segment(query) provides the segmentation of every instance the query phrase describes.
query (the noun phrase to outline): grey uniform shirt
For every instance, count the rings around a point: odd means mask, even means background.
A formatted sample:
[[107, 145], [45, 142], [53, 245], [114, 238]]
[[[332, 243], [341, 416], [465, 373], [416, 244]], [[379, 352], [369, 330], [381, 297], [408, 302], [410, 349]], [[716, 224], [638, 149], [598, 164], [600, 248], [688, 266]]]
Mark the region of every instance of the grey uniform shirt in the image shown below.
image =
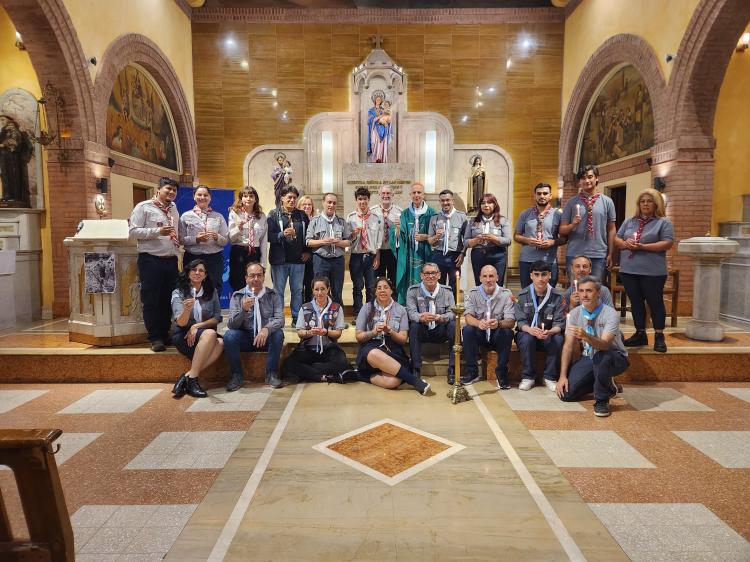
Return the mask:
[[[594, 335], [600, 338], [603, 333], [613, 333], [616, 335], [610, 345], [610, 350], [618, 352], [624, 356], [628, 355], [627, 350], [623, 343], [622, 334], [619, 327], [620, 323], [619, 313], [612, 307], [605, 305], [597, 316], [594, 321]], [[570, 311], [566, 329], [566, 335], [571, 335], [568, 330], [572, 326], [577, 326], [585, 329], [588, 324], [588, 322], [583, 315], [583, 308], [579, 306]], [[594, 356], [598, 351], [595, 347], [593, 351]]]
[[[547, 330], [557, 326], [564, 331], [566, 318], [565, 300], [562, 294], [553, 289], [546, 303], [541, 308], [537, 317], [536, 327], [542, 327], [542, 322]], [[533, 283], [521, 291], [518, 295], [514, 308], [518, 332], [525, 325], [531, 325], [534, 315], [535, 309], [531, 293], [534, 289]], [[537, 295], [537, 304], [539, 305], [544, 299], [544, 295], [540, 296]]]
[[[312, 240], [319, 240], [329, 237], [332, 233], [334, 237], [340, 240], [349, 240], [351, 237], [351, 228], [347, 221], [335, 214], [329, 228], [329, 223], [326, 215], [321, 214], [310, 220], [305, 239], [306, 243]], [[314, 253], [324, 258], [334, 258], [343, 256], [345, 249], [341, 247], [332, 245], [327, 245], [314, 248]]]
[[[620, 251], [620, 272], [624, 273], [648, 276], [664, 276], [668, 274], [666, 251], [658, 252], [639, 250], [632, 252], [628, 248]], [[640, 237], [640, 242], [645, 244], [668, 240], [674, 240], [674, 233], [672, 223], [665, 217], [649, 221], [645, 226]], [[639, 221], [635, 218], [630, 218], [623, 223], [616, 235], [623, 240], [633, 238], [635, 233], [638, 229]]]
[[[544, 261], [550, 263], [556, 262], [558, 245], [550, 247], [546, 250], [529, 245], [523, 244], [520, 254], [519, 261], [531, 263], [537, 261]], [[516, 224], [515, 233], [531, 238], [537, 238], [537, 215], [535, 211], [536, 207], [532, 207], [522, 212]], [[558, 240], [559, 236], [559, 227], [562, 214], [562, 210], [553, 207], [544, 218], [542, 230], [543, 240]]]
[[449, 219], [441, 210], [429, 220], [428, 233], [430, 237], [434, 236], [437, 230], [441, 228], [445, 229], [443, 234], [432, 247], [434, 252], [442, 252], [444, 248], [444, 241], [446, 234], [448, 237], [448, 252], [463, 251], [464, 247], [464, 231], [466, 227], [467, 217], [463, 212], [454, 209]]
[[389, 233], [390, 228], [399, 218], [403, 209], [393, 204], [384, 215], [382, 207], [379, 205], [375, 205], [370, 209], [373, 214], [379, 217], [383, 220], [383, 237], [380, 249], [383, 250], [390, 250]]
[[[510, 221], [505, 217], [501, 215], [499, 227], [494, 221], [490, 223], [489, 233], [499, 237], [500, 241], [500, 247], [506, 247], [510, 245], [512, 241], [512, 227]], [[484, 228], [483, 221], [476, 222], [471, 218], [467, 223], [465, 234], [465, 240], [467, 244], [470, 238], [475, 238], [484, 233]], [[474, 249], [490, 247], [498, 245], [488, 242], [487, 246], [477, 245]]]
[[[420, 323], [419, 315], [425, 312], [429, 312], [429, 303], [431, 299], [421, 288], [420, 284], [416, 284], [408, 287], [406, 298], [406, 306], [409, 322]], [[440, 323], [446, 323], [455, 318], [455, 314], [451, 310], [455, 304], [454, 296], [450, 287], [439, 284], [439, 291], [435, 299], [435, 314], [440, 315]]]
[[[409, 322], [406, 308], [394, 301], [392, 306], [388, 313], [388, 324], [392, 330], [397, 332], [408, 331]], [[373, 302], [368, 302], [362, 308], [357, 316], [356, 327], [356, 331], [372, 331], [378, 320], [378, 314], [377, 311], [369, 322], [368, 321], [374, 306]]]
[[[600, 291], [599, 298], [601, 302], [610, 307], [614, 308], [614, 304], [612, 296], [609, 288], [602, 284]], [[572, 293], [574, 289], [574, 285], [572, 283], [563, 293], [566, 302], [566, 306], [570, 309], [571, 302], [570, 298]]]
[[[256, 299], [254, 306], [260, 306], [261, 326], [267, 328], [270, 334], [283, 328], [284, 321], [283, 312], [283, 303], [280, 295], [271, 288], [266, 287], [264, 295], [260, 299]], [[252, 296], [247, 286], [231, 294], [230, 307], [227, 325], [231, 329], [243, 329], [254, 334], [254, 310], [252, 306], [248, 312], [241, 307], [242, 298]]]
[[[201, 309], [201, 322], [214, 318], [221, 324], [222, 316], [218, 291], [214, 291], [212, 299], [208, 301], [200, 300]], [[172, 293], [171, 298], [172, 318], [174, 322], [184, 311], [183, 301], [188, 297], [184, 297], [180, 289], [175, 289]], [[191, 314], [186, 325], [179, 329], [187, 329], [197, 322], [191, 311]]]
[[[300, 310], [295, 327], [298, 330], [308, 330], [314, 327], [318, 327], [317, 320], [317, 316], [311, 303], [305, 303]], [[345, 326], [344, 311], [342, 306], [332, 303], [331, 308], [336, 307], [335, 318], [331, 313], [331, 309], [323, 315], [323, 327], [333, 330], [343, 330]], [[337, 342], [330, 339], [327, 335], [309, 337], [300, 341], [300, 345], [315, 351], [321, 341], [324, 348]]]
[[[368, 220], [366, 222], [368, 237], [368, 244], [366, 249], [362, 247], [361, 238], [361, 233], [358, 233], [351, 243], [350, 250], [352, 254], [370, 253], [375, 254], [380, 248], [382, 244], [383, 234], [383, 225], [382, 218], [370, 212]], [[356, 210], [348, 215], [347, 222], [351, 232], [362, 226], [363, 222]]]
[[[223, 216], [216, 211], [212, 211], [199, 217], [193, 210], [185, 212], [180, 218], [178, 232], [179, 240], [183, 245], [186, 252], [199, 255], [214, 254], [222, 251], [228, 240], [228, 226]], [[214, 241], [213, 237], [206, 241], [197, 242], [196, 236], [207, 230], [218, 232], [218, 239]]]
[[[492, 301], [490, 309], [490, 319], [505, 320], [515, 320], [515, 314], [512, 291], [500, 286], [500, 293]], [[465, 303], [465, 316], [470, 315], [479, 320], [486, 319], [487, 304], [481, 293], [479, 287], [474, 287], [467, 293]]]
[[[267, 263], [268, 255], [268, 231], [267, 216], [262, 212], [259, 216], [248, 221], [244, 213], [239, 214], [232, 210], [229, 213], [229, 239], [232, 245], [236, 245], [249, 246], [249, 230], [252, 229], [253, 233], [253, 247], [258, 248], [260, 255], [260, 263], [265, 267]], [[243, 219], [247, 221], [242, 228], [238, 225]]]
[[132, 211], [129, 223], [129, 231], [130, 237], [136, 239], [139, 253], [146, 253], [160, 257], [178, 256], [178, 248], [169, 236], [159, 234], [159, 228], [166, 226], [173, 226], [177, 232], [179, 225], [179, 215], [175, 204], [171, 203], [168, 210], [168, 216], [150, 200], [139, 202]]
[[569, 261], [573, 256], [584, 255], [590, 258], [606, 258], [608, 251], [607, 227], [610, 222], [614, 223], [616, 219], [615, 207], [612, 199], [602, 193], [593, 206], [593, 236], [589, 235], [587, 227], [587, 211], [586, 206], [578, 195], [568, 200], [563, 211], [562, 220], [572, 223], [576, 215], [576, 204], [579, 205], [581, 221], [576, 228], [572, 230], [568, 236], [567, 250], [566, 255]]

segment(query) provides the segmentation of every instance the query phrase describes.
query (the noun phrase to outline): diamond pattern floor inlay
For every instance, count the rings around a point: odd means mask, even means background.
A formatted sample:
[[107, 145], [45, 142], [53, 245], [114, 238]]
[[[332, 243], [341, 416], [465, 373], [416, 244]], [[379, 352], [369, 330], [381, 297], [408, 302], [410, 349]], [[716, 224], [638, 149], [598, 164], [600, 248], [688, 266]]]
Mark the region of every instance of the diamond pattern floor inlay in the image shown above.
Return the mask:
[[394, 485], [413, 475], [462, 450], [464, 446], [404, 424], [388, 419], [384, 419], [321, 443], [312, 447], [320, 452], [340, 461], [390, 485]]

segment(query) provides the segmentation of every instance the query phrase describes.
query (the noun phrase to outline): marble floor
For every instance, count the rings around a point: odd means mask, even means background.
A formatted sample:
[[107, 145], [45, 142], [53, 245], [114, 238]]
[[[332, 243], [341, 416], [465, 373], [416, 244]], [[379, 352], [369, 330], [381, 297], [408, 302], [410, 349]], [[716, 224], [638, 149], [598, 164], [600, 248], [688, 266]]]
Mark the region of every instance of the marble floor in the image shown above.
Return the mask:
[[[485, 381], [472, 386], [472, 401], [452, 406], [445, 396], [448, 386], [440, 377], [431, 378], [434, 394], [424, 398], [406, 386], [390, 392], [361, 383], [345, 385], [306, 384], [276, 390], [254, 385], [232, 394], [215, 387], [207, 400], [172, 400], [167, 384], [0, 385], [0, 427], [58, 427], [64, 429], [57, 460], [76, 539], [77, 560], [479, 560], [750, 560], [750, 436], [750, 383], [625, 384], [624, 392], [612, 401], [613, 415], [605, 420], [593, 417], [591, 400], [561, 408], [546, 389], [498, 391]], [[1, 470], [0, 486], [16, 537], [27, 533], [11, 471]]]

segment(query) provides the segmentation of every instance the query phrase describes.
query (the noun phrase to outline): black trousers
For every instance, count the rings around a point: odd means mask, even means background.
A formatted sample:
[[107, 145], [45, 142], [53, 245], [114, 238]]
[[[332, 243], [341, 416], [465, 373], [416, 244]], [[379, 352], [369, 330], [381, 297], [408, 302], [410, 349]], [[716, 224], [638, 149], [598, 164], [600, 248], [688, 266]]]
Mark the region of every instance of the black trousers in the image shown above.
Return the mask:
[[626, 273], [619, 273], [627, 295], [631, 303], [632, 315], [636, 330], [645, 330], [646, 302], [651, 312], [654, 330], [663, 330], [665, 326], [666, 310], [664, 303], [663, 292], [667, 276], [651, 276]]
[[247, 246], [237, 245], [232, 245], [230, 249], [229, 266], [229, 281], [233, 291], [239, 290], [246, 286], [245, 272], [247, 264], [253, 262], [260, 262], [261, 256], [259, 249], [254, 249], [253, 252], [248, 252]]
[[314, 276], [313, 267], [313, 259], [311, 255], [307, 262], [305, 262], [304, 276], [303, 281], [303, 303], [311, 302], [313, 298], [312, 287], [312, 280]]
[[193, 254], [186, 251], [183, 256], [183, 270], [193, 261], [197, 259], [203, 260], [206, 264], [206, 268], [211, 280], [219, 293], [220, 296], [223, 284], [224, 256], [223, 252], [218, 252], [211, 254]]
[[380, 254], [380, 261], [378, 269], [376, 271], [376, 277], [386, 277], [391, 280], [394, 287], [396, 286], [396, 276], [397, 260], [391, 249], [381, 249]]
[[544, 378], [548, 380], [556, 381], [558, 377], [558, 369], [561, 352], [565, 337], [561, 334], [555, 334], [549, 337], [545, 340], [541, 340], [526, 332], [518, 331], [515, 336], [515, 340], [518, 348], [522, 366], [521, 377], [529, 379], [536, 379], [534, 360], [534, 356], [537, 351], [542, 351], [546, 353], [546, 358], [544, 374]]
[[444, 255], [440, 249], [433, 250], [431, 261], [435, 263], [438, 267], [440, 272], [440, 276], [439, 283], [450, 286], [454, 294], [456, 294], [456, 273], [458, 269], [456, 266], [456, 260], [461, 253], [457, 251], [451, 251]]
[[330, 280], [331, 297], [333, 301], [343, 306], [342, 293], [345, 271], [345, 261], [343, 256], [332, 258], [324, 258], [317, 254], [313, 254], [313, 268], [315, 275], [325, 275]]
[[150, 342], [167, 340], [171, 324], [171, 293], [175, 289], [178, 273], [178, 260], [176, 256], [163, 258], [140, 252], [137, 259], [137, 264], [140, 282], [140, 295], [144, 322]]
[[412, 365], [414, 369], [420, 369], [422, 364], [421, 343], [448, 343], [450, 350], [448, 376], [453, 376], [455, 368], [455, 357], [452, 345], [454, 339], [455, 325], [455, 320], [452, 320], [444, 324], [437, 324], [433, 330], [428, 329], [428, 325], [420, 322], [410, 322], [409, 327], [409, 346]]
[[321, 354], [299, 345], [286, 359], [282, 369], [284, 375], [295, 375], [305, 381], [319, 382], [324, 375], [340, 373], [350, 367], [344, 351], [337, 345], [328, 345]]

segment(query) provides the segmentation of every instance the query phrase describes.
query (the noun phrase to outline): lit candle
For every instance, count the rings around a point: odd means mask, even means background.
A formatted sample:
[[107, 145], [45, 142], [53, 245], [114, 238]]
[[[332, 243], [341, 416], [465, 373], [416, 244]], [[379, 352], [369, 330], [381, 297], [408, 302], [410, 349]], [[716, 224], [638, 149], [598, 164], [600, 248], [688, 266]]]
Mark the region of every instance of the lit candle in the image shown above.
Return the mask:
[[574, 291], [577, 292], [578, 292], [578, 283], [577, 279], [574, 279]]
[[576, 216], [580, 218], [581, 216], [581, 211], [580, 204], [576, 204]]
[[460, 272], [456, 270], [456, 305], [460, 305], [462, 293], [460, 282]]

